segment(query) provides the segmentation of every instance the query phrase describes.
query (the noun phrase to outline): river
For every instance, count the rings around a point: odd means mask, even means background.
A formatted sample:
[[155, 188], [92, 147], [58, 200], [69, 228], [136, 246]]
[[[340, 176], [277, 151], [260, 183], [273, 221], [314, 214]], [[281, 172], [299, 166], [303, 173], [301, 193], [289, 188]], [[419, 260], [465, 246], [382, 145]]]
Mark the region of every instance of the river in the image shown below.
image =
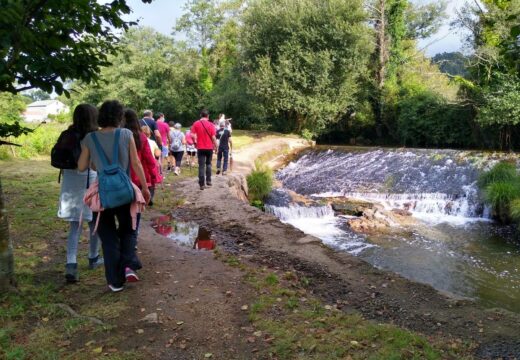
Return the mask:
[[[482, 201], [476, 183], [479, 173], [500, 160], [503, 154], [486, 154], [451, 150], [326, 148], [322, 147], [302, 154], [275, 175], [283, 187], [273, 192], [266, 204], [266, 210], [306, 233], [316, 236], [333, 249], [348, 252], [363, 259], [378, 268], [398, 273], [409, 279], [428, 284], [441, 291], [473, 299], [487, 307], [497, 307], [520, 313], [520, 243], [514, 228], [496, 225], [489, 217], [489, 211]], [[366, 200], [380, 204], [386, 209], [408, 210], [417, 221], [417, 225], [388, 233], [363, 234], [354, 232], [347, 224], [349, 217], [337, 216], [330, 206], [305, 205], [293, 202], [287, 194], [287, 189], [311, 199], [316, 200], [333, 197]]]

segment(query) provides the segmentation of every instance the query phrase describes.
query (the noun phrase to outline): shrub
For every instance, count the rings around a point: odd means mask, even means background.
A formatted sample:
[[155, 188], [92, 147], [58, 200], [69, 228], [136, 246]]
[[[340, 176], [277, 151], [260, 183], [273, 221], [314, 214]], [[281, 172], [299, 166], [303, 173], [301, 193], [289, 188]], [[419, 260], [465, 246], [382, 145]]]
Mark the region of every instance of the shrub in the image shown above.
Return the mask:
[[[21, 147], [9, 146], [0, 146], [0, 159], [19, 158], [29, 159], [41, 156], [49, 156], [52, 148], [56, 142], [61, 132], [67, 128], [69, 124], [51, 123], [49, 124], [44, 124], [35, 128], [34, 132], [14, 138], [8, 138], [5, 140], [21, 145]], [[32, 128], [33, 126], [26, 124], [24, 125]]]
[[520, 223], [520, 199], [516, 199], [512, 201], [510, 205], [510, 215], [512, 219], [513, 220], [518, 223]]
[[258, 201], [263, 201], [266, 197], [272, 190], [273, 179], [273, 175], [272, 170], [263, 164], [258, 161], [255, 164], [255, 169], [247, 177], [247, 181], [249, 193], [249, 199], [251, 203], [258, 203]]
[[518, 178], [517, 170], [515, 165], [511, 163], [507, 162], [501, 162], [496, 164], [492, 169], [484, 173], [479, 177], [478, 181], [478, 185], [482, 190], [489, 185], [496, 182], [508, 182], [513, 181]]
[[502, 162], [494, 166], [491, 170], [481, 175], [478, 181], [478, 185], [483, 191], [484, 199], [492, 208], [492, 214], [495, 219], [503, 223], [509, 223], [512, 219], [516, 219], [520, 220], [520, 177], [517, 172], [515, 165], [510, 163]]

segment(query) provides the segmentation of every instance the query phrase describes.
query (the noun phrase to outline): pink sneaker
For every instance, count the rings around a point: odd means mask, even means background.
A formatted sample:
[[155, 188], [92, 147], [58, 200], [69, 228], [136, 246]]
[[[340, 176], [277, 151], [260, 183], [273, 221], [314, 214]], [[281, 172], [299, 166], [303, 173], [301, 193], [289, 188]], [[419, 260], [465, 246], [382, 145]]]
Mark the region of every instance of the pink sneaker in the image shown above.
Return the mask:
[[134, 282], [138, 282], [139, 280], [139, 278], [135, 271], [134, 271], [128, 267], [126, 267], [125, 270], [125, 275], [126, 281], [131, 283]]

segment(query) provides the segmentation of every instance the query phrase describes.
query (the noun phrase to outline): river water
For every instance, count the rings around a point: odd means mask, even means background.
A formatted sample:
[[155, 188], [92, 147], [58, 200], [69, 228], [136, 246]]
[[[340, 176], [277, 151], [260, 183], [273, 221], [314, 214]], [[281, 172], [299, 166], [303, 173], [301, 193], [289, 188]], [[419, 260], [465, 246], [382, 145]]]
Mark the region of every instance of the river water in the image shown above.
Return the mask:
[[[319, 238], [330, 247], [359, 257], [379, 268], [395, 272], [409, 279], [428, 284], [442, 291], [473, 299], [488, 307], [497, 307], [520, 313], [520, 242], [513, 228], [496, 225], [489, 217], [489, 210], [483, 205], [476, 183], [479, 173], [497, 162], [501, 155], [495, 156], [449, 150], [393, 150], [336, 148], [308, 151], [276, 174], [277, 178], [283, 183], [283, 187], [273, 192], [267, 202], [266, 210], [278, 216], [283, 221]], [[365, 235], [353, 232], [347, 225], [347, 217], [335, 216], [331, 206], [306, 206], [292, 202], [286, 191], [290, 190], [312, 199], [327, 197], [347, 197], [376, 202], [388, 209], [406, 209], [419, 221], [417, 226], [388, 234]]]

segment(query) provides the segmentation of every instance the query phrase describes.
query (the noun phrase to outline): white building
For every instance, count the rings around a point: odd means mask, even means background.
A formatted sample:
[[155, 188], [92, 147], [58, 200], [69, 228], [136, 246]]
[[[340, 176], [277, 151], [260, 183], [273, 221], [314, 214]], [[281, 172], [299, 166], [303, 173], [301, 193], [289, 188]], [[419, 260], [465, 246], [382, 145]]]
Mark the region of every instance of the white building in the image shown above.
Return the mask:
[[68, 112], [69, 110], [68, 106], [57, 100], [44, 100], [34, 102], [28, 105], [26, 110], [23, 115], [23, 116], [27, 122], [40, 122], [48, 119], [48, 115], [56, 115], [62, 113]]

